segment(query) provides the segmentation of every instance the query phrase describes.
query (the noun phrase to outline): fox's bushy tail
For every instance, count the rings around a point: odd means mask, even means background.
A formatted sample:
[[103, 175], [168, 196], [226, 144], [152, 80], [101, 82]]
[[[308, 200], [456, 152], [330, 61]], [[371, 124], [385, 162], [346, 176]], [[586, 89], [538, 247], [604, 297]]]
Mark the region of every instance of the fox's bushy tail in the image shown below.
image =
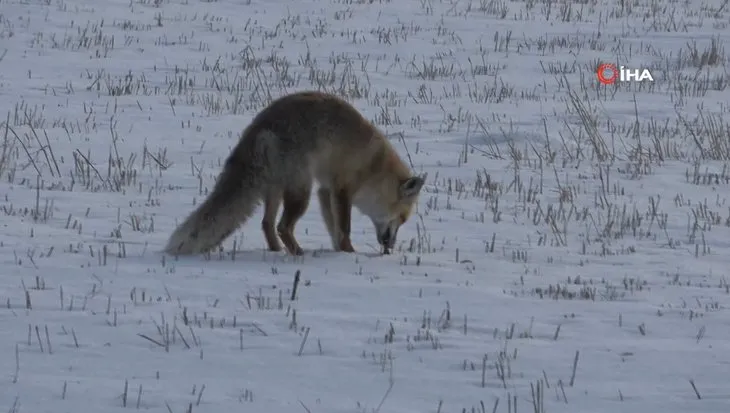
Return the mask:
[[261, 200], [262, 188], [262, 178], [259, 171], [248, 162], [242, 162], [231, 157], [229, 158], [212, 191], [202, 204], [187, 217], [184, 222], [177, 227], [170, 237], [164, 252], [176, 255], [190, 255], [206, 252], [217, 246], [243, 224], [254, 212]]

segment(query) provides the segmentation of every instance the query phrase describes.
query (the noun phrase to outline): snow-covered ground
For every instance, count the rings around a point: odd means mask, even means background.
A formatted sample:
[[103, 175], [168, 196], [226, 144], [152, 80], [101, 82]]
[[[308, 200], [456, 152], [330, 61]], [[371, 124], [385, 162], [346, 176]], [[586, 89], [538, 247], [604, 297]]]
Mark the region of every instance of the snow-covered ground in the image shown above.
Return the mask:
[[[727, 0], [527, 1], [487, 0], [220, 0], [0, 0], [0, 411], [28, 413], [61, 412], [352, 412], [510, 413], [521, 412], [730, 412], [730, 73], [730, 7]], [[160, 252], [172, 230], [207, 193], [241, 130], [270, 99], [307, 88], [343, 95], [387, 133], [416, 172], [429, 174], [416, 215], [401, 229], [399, 246], [392, 256], [379, 256], [370, 222], [358, 213], [353, 216], [353, 243], [359, 254], [333, 253], [315, 201], [296, 230], [306, 254], [301, 258], [267, 252], [260, 226], [261, 212], [224, 244], [221, 253], [176, 259]], [[651, 71], [654, 81], [600, 85], [595, 70], [601, 62]], [[295, 274], [301, 276], [292, 300]]]

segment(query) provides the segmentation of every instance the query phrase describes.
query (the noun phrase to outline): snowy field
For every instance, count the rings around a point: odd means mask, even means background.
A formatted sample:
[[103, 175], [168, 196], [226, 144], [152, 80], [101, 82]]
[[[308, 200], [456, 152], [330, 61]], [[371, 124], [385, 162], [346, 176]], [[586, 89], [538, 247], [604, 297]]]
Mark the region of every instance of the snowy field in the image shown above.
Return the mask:
[[[727, 0], [523, 0], [218, 0], [0, 0], [0, 411], [31, 413], [150, 411], [159, 413], [298, 412], [524, 413], [725, 412], [730, 410], [730, 54], [730, 7]], [[160, 253], [173, 228], [205, 197], [244, 126], [272, 98], [303, 89], [325, 90], [345, 97], [385, 132], [417, 173], [429, 173], [416, 215], [404, 226], [394, 255], [380, 256], [369, 219], [353, 214], [353, 254], [333, 253], [315, 201], [296, 229], [305, 257], [267, 252], [260, 226], [261, 210], [216, 253], [177, 259]], [[649, 70], [655, 80], [600, 85], [595, 70], [601, 62]]]

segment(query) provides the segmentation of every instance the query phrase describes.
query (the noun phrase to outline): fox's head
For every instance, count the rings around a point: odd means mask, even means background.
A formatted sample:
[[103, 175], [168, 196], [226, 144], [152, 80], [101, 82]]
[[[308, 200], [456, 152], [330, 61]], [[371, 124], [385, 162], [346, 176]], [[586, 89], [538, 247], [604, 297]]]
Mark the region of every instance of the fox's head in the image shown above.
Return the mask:
[[363, 191], [356, 203], [357, 208], [370, 218], [375, 228], [378, 243], [382, 246], [384, 254], [389, 254], [396, 242], [399, 228], [408, 220], [417, 202], [419, 194], [425, 182], [425, 177], [412, 176], [404, 179], [381, 181], [377, 188]]

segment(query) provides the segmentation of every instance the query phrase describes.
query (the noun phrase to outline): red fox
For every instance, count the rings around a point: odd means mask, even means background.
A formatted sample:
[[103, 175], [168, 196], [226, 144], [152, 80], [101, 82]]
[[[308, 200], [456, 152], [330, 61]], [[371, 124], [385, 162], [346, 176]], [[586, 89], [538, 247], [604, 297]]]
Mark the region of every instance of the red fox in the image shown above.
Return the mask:
[[[382, 133], [350, 104], [336, 96], [314, 91], [306, 91], [287, 95], [275, 100], [255, 116], [228, 157], [212, 191], [204, 201], [172, 234], [165, 249], [167, 253], [180, 255], [202, 253], [216, 247], [248, 219], [260, 203], [264, 203], [264, 214], [261, 224], [269, 250], [281, 251], [279, 237], [290, 254], [302, 255], [303, 251], [294, 236], [295, 225], [307, 210], [315, 180], [320, 184], [317, 192], [323, 218], [335, 251], [355, 252], [350, 239], [352, 206], [371, 219], [383, 254], [389, 254], [395, 244], [398, 231], [411, 214], [424, 183], [424, 177], [414, 175]], [[275, 228], [275, 219], [283, 202], [283, 214]]]

